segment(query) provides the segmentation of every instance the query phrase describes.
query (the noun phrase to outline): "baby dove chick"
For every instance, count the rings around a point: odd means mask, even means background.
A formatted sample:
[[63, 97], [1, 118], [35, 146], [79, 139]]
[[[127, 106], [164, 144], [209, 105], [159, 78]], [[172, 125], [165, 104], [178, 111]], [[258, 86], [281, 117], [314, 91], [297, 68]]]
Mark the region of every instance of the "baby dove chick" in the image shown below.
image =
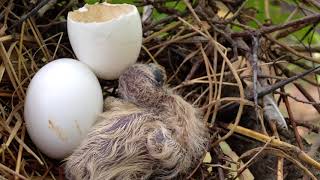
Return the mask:
[[67, 178], [81, 180], [104, 180], [113, 179], [117, 180], [146, 179], [181, 179], [188, 175], [199, 162], [202, 156], [205, 152], [208, 141], [208, 131], [199, 111], [179, 96], [170, 91], [164, 84], [166, 77], [164, 69], [156, 64], [135, 64], [129, 68], [123, 73], [119, 79], [119, 91], [120, 99], [110, 97], [105, 100], [105, 112], [101, 114], [97, 122], [79, 147], [66, 159], [65, 170]]

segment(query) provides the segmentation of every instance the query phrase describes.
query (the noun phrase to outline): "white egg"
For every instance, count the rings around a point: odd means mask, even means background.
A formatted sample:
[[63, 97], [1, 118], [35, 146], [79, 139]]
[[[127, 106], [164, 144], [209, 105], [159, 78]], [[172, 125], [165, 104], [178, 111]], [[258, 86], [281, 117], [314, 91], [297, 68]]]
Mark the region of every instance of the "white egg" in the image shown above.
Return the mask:
[[97, 78], [87, 65], [77, 60], [67, 58], [63, 58], [50, 62], [39, 70], [32, 79], [28, 87], [25, 100], [24, 113], [25, 120], [28, 133], [34, 144], [45, 154], [49, 157], [57, 159], [62, 159], [69, 155], [81, 142], [86, 135], [98, 116], [103, 111], [103, 97], [101, 87]]
[[87, 64], [96, 74], [100, 78], [108, 80], [117, 79], [128, 67], [136, 62], [142, 45], [142, 26], [140, 16], [136, 6], [127, 4], [118, 4], [98, 3], [100, 4], [89, 5], [87, 4], [83, 7], [77, 10], [68, 13], [67, 21], [68, 35], [73, 51], [79, 60]]

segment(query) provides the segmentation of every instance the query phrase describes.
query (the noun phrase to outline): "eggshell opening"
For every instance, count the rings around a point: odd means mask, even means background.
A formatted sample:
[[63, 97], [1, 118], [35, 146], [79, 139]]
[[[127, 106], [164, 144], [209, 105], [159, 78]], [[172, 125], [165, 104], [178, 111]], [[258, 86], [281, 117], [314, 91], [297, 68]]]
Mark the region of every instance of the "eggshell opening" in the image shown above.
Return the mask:
[[67, 19], [68, 36], [73, 50], [77, 58], [89, 66], [99, 78], [107, 80], [113, 80], [118, 78], [128, 67], [136, 62], [138, 58], [142, 44], [142, 25], [140, 15], [136, 6], [128, 4], [118, 4], [99, 3], [92, 5], [86, 5], [79, 9], [69, 12]]
[[91, 5], [87, 4], [83, 7], [79, 9], [69, 12], [68, 17], [72, 20], [76, 22], [87, 23], [93, 23], [106, 22], [115, 19], [119, 18], [122, 16], [135, 12], [135, 7], [131, 5], [127, 4], [113, 4], [105, 3], [106, 2], [98, 4]]

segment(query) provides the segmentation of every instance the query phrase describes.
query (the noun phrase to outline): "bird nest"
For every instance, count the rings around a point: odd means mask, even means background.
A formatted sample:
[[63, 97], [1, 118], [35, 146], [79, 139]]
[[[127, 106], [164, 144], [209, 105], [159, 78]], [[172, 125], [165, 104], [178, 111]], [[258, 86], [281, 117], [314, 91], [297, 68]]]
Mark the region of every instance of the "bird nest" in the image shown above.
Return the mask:
[[[237, 0], [197, 0], [191, 2], [187, 0], [157, 1], [144, 0], [133, 2], [141, 10], [143, 26], [143, 43], [138, 62], [145, 63], [153, 62], [162, 65], [165, 69], [168, 77], [166, 83], [176, 92], [193, 105], [202, 110], [211, 135], [210, 144], [202, 159], [189, 174], [188, 179], [276, 179], [297, 179], [304, 176], [320, 180], [319, 145], [320, 126], [309, 121], [298, 121], [294, 114], [291, 102], [295, 101], [299, 104], [315, 110], [317, 117], [320, 112], [319, 100], [312, 96], [309, 87], [319, 87], [318, 79], [319, 47], [302, 42], [309, 38], [311, 43], [314, 34], [319, 32], [317, 26], [320, 21], [320, 6], [317, 1], [311, 0], [295, 3], [284, 1], [265, 1], [263, 13], [257, 11], [251, 1]], [[0, 28], [0, 120], [1, 159], [0, 168], [1, 179], [11, 179], [15, 177], [22, 179], [64, 179], [64, 171], [62, 162], [48, 158], [35, 147], [27, 133], [23, 115], [24, 101], [28, 85], [34, 74], [42, 67], [55, 59], [68, 57], [76, 58], [69, 43], [66, 26], [67, 12], [83, 6], [83, 2], [73, 1], [1, 1]], [[105, 97], [117, 95], [117, 80], [109, 81], [99, 79]], [[286, 12], [286, 20], [276, 22], [272, 19], [270, 6], [275, 4], [280, 7], [291, 9]], [[299, 133], [299, 127], [303, 127], [307, 132], [318, 134], [312, 144]], [[288, 86], [295, 87], [307, 100], [300, 99], [290, 94]], [[306, 33], [297, 38], [296, 33], [302, 31]], [[262, 14], [264, 21], [258, 18]]]

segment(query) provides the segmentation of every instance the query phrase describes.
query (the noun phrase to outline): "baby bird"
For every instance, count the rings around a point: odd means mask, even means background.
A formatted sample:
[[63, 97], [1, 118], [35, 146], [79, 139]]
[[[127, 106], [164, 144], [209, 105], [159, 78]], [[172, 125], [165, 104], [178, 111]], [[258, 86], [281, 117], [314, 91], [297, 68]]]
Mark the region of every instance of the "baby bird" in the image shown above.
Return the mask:
[[118, 89], [120, 98], [108, 97], [105, 101], [105, 110], [99, 117], [96, 123], [78, 148], [66, 159], [65, 170], [67, 179], [84, 180], [106, 180], [159, 179], [183, 179], [194, 169], [205, 152], [208, 141], [208, 130], [200, 112], [178, 95], [173, 93], [169, 88], [164, 85], [166, 78], [165, 70], [161, 66], [154, 64], [139, 64], [137, 63], [128, 68], [119, 78], [119, 85]]

